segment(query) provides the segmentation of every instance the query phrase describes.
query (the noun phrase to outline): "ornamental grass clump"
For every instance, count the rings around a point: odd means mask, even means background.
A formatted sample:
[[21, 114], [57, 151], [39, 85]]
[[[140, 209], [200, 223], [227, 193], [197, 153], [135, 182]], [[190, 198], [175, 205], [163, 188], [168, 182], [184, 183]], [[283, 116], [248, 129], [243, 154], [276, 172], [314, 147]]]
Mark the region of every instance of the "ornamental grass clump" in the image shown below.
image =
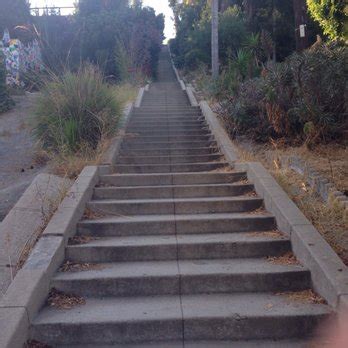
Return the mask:
[[77, 153], [84, 149], [88, 148], [92, 150], [96, 150], [101, 140], [110, 137], [115, 133], [121, 113], [121, 104], [118, 99], [114, 88], [105, 83], [103, 76], [98, 68], [90, 64], [86, 64], [79, 68], [79, 70], [75, 73], [68, 71], [60, 76], [51, 74], [49, 78], [44, 84], [41, 96], [38, 101], [35, 113], [35, 124], [34, 133], [44, 150], [53, 153]]

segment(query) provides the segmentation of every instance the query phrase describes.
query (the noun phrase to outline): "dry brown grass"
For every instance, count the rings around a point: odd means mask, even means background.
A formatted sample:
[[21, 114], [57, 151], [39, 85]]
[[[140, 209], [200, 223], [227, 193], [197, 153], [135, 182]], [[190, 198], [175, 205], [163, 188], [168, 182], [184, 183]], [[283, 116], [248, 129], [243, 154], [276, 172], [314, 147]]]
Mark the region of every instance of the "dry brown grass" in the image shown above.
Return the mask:
[[285, 235], [281, 232], [277, 230], [272, 230], [274, 231], [269, 231], [253, 232], [247, 233], [248, 236], [255, 237], [263, 237], [276, 238], [274, 239], [281, 238], [285, 238]]
[[39, 342], [35, 340], [31, 340], [27, 341], [24, 345], [24, 348], [51, 348], [53, 347], [46, 344]]
[[317, 196], [307, 184], [303, 180], [302, 176], [290, 170], [285, 171], [281, 171], [274, 174], [278, 182], [305, 215], [309, 219], [335, 251], [346, 265], [348, 265], [348, 225], [346, 221], [344, 221], [342, 211], [340, 207], [328, 205], [323, 202], [321, 198]]
[[[304, 214], [309, 219], [339, 256], [346, 265], [348, 265], [348, 226], [347, 221], [345, 221], [342, 207], [325, 203], [310, 187], [307, 183], [305, 177], [288, 168], [282, 168], [278, 161], [270, 162], [270, 158], [277, 158], [283, 155], [297, 155], [304, 159], [320, 173], [325, 177], [332, 172], [334, 177], [340, 182], [340, 188], [345, 187], [348, 179], [347, 170], [348, 163], [347, 158], [347, 149], [341, 146], [333, 144], [324, 146], [317, 146], [316, 150], [310, 151], [304, 147], [298, 148], [287, 148], [280, 142], [267, 145], [248, 144], [250, 151], [246, 151], [241, 142], [236, 144], [240, 154], [244, 160], [259, 161], [268, 169], [276, 180]], [[331, 162], [324, 158], [323, 152], [331, 157]], [[267, 156], [270, 152], [273, 156]], [[332, 174], [328, 179], [331, 180]], [[345, 179], [341, 176], [344, 175]]]
[[311, 288], [307, 290], [291, 292], [280, 292], [275, 295], [282, 296], [284, 296], [291, 301], [296, 302], [306, 303], [319, 304], [326, 304], [326, 302], [322, 297], [315, 293]]
[[72, 308], [80, 305], [84, 305], [86, 302], [84, 298], [71, 294], [67, 294], [57, 290], [57, 289], [53, 288], [50, 292], [47, 300], [47, 304], [51, 307], [53, 307], [59, 309], [72, 309]]
[[277, 265], [298, 265], [299, 263], [294, 254], [290, 251], [288, 252], [285, 253], [285, 254], [281, 256], [271, 257], [267, 257], [267, 261]]
[[96, 220], [105, 217], [106, 215], [102, 213], [98, 212], [96, 212], [88, 208], [86, 208], [83, 215], [82, 219], [85, 220]]
[[[41, 215], [41, 225], [37, 229], [30, 237], [26, 242], [20, 252], [16, 265], [12, 265], [13, 273], [15, 274], [22, 268], [36, 244], [49, 222], [52, 217], [58, 208], [60, 203], [66, 195], [67, 191], [68, 191], [68, 187], [64, 185], [61, 185], [59, 193], [55, 200], [48, 200], [46, 193], [43, 193], [42, 202], [46, 201], [48, 206], [45, 212], [42, 208]], [[48, 182], [47, 189], [49, 186]]]
[[67, 261], [59, 268], [59, 272], [78, 272], [94, 270], [100, 270], [104, 268], [101, 264], [83, 263], [79, 263], [68, 261]]
[[319, 172], [319, 174], [326, 178], [335, 185], [338, 190], [348, 193], [348, 147], [337, 144], [328, 144], [326, 145], [317, 145], [311, 150], [304, 146], [298, 147], [289, 147], [279, 150], [285, 155], [295, 155], [303, 159], [314, 169]]
[[77, 177], [85, 166], [94, 165], [98, 165], [102, 162], [103, 156], [106, 151], [110, 145], [112, 140], [108, 138], [109, 139], [102, 139], [97, 149], [93, 150], [87, 147], [81, 149], [77, 154], [66, 153], [54, 154], [50, 154], [49, 161], [50, 172], [54, 174], [72, 179], [76, 179]]
[[97, 237], [87, 236], [75, 236], [69, 239], [69, 245], [78, 245], [87, 244], [92, 241], [94, 240], [98, 240], [98, 238]]
[[8, 130], [5, 130], [0, 132], [0, 137], [9, 137], [13, 134]]

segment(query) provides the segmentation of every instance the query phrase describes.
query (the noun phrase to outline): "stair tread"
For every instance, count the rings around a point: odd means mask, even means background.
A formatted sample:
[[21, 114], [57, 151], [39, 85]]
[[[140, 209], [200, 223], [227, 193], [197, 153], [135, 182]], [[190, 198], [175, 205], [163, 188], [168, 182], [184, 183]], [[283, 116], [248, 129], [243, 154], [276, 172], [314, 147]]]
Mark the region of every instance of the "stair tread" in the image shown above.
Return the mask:
[[177, 235], [173, 234], [167, 235], [149, 235], [123, 236], [103, 237], [99, 239], [94, 239], [86, 244], [68, 245], [67, 248], [81, 249], [85, 248], [108, 247], [134, 246], [155, 245], [164, 245], [189, 244], [222, 243], [238, 243], [273, 242], [289, 240], [286, 236], [281, 236], [277, 237], [268, 235], [261, 232], [234, 232], [232, 233], [215, 233], [193, 234], [183, 234]]
[[215, 197], [193, 198], [171, 198], [167, 199], [165, 198], [143, 199], [124, 199], [120, 200], [116, 199], [95, 199], [90, 201], [89, 203], [97, 204], [101, 204], [105, 203], [110, 204], [124, 204], [131, 203], [135, 204], [140, 203], [169, 203], [190, 202], [194, 203], [205, 202], [232, 202], [255, 201], [259, 201], [263, 199], [259, 197], [247, 196], [229, 196], [223, 197]]
[[203, 171], [201, 172], [190, 172], [182, 173], [178, 172], [178, 173], [174, 172], [168, 173], [115, 173], [101, 176], [101, 179], [105, 178], [134, 176], [158, 176], [156, 177], [165, 176], [182, 176], [207, 175], [219, 175], [223, 176], [234, 175], [246, 175], [246, 172], [241, 171], [221, 172], [211, 172]]
[[180, 320], [231, 318], [237, 320], [244, 318], [255, 318], [259, 319], [266, 318], [309, 316], [320, 316], [330, 314], [331, 310], [327, 305], [308, 303], [290, 300], [286, 295], [267, 293], [236, 293], [234, 294], [220, 294], [155, 296], [124, 298], [87, 298], [85, 304], [74, 307], [68, 310], [45, 307], [34, 321], [33, 325], [54, 325], [67, 324], [72, 326], [77, 325], [91, 325], [95, 323], [121, 323], [126, 322]]
[[308, 341], [302, 340], [263, 340], [241, 341], [186, 341], [185, 339], [185, 347], [182, 341], [174, 341], [152, 342], [140, 344], [104, 345], [77, 345], [61, 346], [57, 346], [57, 348], [232, 348], [230, 347], [237, 348], [308, 348]]
[[142, 186], [112, 186], [112, 185], [105, 187], [97, 187], [94, 189], [99, 190], [118, 190], [139, 189], [152, 189], [181, 188], [186, 188], [205, 187], [209, 188], [218, 187], [246, 187], [251, 186], [251, 184], [245, 183], [236, 182], [235, 183], [231, 183], [203, 184], [188, 184], [184, 185], [180, 184], [174, 185], [166, 185], [156, 186], [152, 185]]
[[101, 223], [124, 222], [140, 222], [145, 221], [149, 222], [154, 221], [169, 221], [202, 220], [207, 220], [230, 219], [252, 219], [256, 217], [267, 218], [271, 218], [275, 217], [272, 214], [266, 213], [259, 214], [255, 213], [215, 213], [213, 214], [178, 214], [148, 215], [126, 216], [109, 216], [103, 217], [93, 220], [89, 220], [87, 219], [80, 222], [80, 224], [91, 223]]
[[[275, 274], [293, 272], [309, 272], [306, 268], [301, 265], [274, 264], [263, 258], [256, 258], [254, 259], [214, 259], [160, 261], [127, 262], [105, 263], [98, 263], [99, 268], [80, 272], [61, 272], [56, 274], [54, 280], [66, 281], [95, 279], [118, 278], [161, 277], [176, 276], [180, 273], [181, 276], [194, 275], [243, 274]], [[178, 263], [180, 270], [178, 269]]]

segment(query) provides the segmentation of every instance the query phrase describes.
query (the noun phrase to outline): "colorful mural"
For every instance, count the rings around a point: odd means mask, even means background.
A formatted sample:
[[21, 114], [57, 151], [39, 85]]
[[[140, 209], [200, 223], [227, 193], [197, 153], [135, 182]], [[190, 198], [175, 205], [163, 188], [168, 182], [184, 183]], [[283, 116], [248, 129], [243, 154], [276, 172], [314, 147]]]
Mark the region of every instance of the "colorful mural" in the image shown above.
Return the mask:
[[28, 71], [28, 70], [39, 71], [43, 69], [42, 58], [40, 48], [38, 42], [35, 40], [27, 45], [22, 44], [20, 40], [16, 39], [11, 39], [8, 30], [5, 30], [2, 41], [0, 39], [0, 49], [4, 52], [7, 74], [6, 81], [8, 85], [15, 86], [23, 86], [23, 82], [21, 79], [21, 74]]

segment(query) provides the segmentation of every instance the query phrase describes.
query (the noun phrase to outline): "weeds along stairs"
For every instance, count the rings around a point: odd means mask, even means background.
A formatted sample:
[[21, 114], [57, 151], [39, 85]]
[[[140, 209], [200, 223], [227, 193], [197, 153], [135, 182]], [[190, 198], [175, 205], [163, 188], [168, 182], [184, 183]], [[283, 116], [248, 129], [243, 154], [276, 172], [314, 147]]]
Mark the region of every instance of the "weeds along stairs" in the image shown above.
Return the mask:
[[31, 338], [53, 347], [211, 347], [301, 347], [311, 336], [319, 321], [328, 316], [330, 309], [327, 305], [293, 301], [285, 292], [295, 292], [310, 289], [311, 273], [298, 263], [277, 262], [277, 258], [292, 250], [290, 242], [276, 227], [275, 218], [263, 209], [263, 201], [255, 194], [253, 185], [247, 182], [246, 173], [236, 171], [225, 162], [199, 108], [190, 106], [188, 98], [175, 79], [168, 52], [164, 50], [161, 55], [158, 79], [145, 94], [141, 106], [133, 111], [114, 174], [102, 176], [88, 205], [89, 218], [79, 222], [76, 236], [66, 248], [66, 267], [53, 278], [51, 286], [55, 291], [83, 298], [86, 302], [69, 309], [60, 309], [48, 305], [42, 309], [31, 328]]

